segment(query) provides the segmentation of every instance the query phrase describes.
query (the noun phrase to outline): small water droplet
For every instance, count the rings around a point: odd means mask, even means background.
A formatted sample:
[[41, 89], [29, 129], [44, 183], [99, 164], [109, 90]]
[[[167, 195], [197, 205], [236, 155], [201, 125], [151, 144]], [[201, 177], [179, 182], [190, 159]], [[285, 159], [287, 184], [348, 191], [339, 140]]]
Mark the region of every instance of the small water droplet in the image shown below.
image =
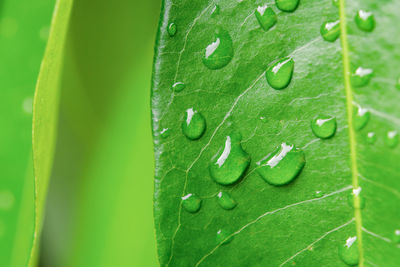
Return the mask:
[[23, 107], [23, 111], [28, 114], [32, 114], [33, 110], [33, 98], [31, 97], [26, 98], [23, 102], [22, 107]]
[[171, 88], [172, 90], [172, 91], [176, 92], [180, 92], [185, 89], [186, 85], [182, 82], [177, 82], [173, 84]]
[[377, 138], [376, 139], [376, 134], [373, 132], [368, 132], [366, 136], [366, 140], [368, 144], [373, 144], [375, 143]]
[[7, 191], [0, 191], [0, 210], [10, 210], [13, 206], [15, 201], [15, 197], [14, 196], [11, 192]]
[[399, 141], [399, 136], [397, 131], [391, 131], [387, 132], [386, 138], [385, 140], [388, 147], [392, 148], [396, 147]]
[[357, 237], [355, 235], [354, 237], [350, 237], [346, 240], [345, 244], [340, 245], [338, 253], [341, 260], [348, 265], [351, 266], [357, 265], [359, 262], [359, 253]]
[[331, 137], [335, 134], [337, 126], [336, 118], [331, 116], [321, 115], [317, 115], [311, 122], [311, 127], [314, 134], [318, 137], [324, 139], [330, 138]]
[[353, 115], [354, 129], [356, 130], [360, 130], [364, 128], [367, 124], [370, 118], [370, 113], [367, 108], [363, 108], [360, 106], [356, 107], [355, 105], [354, 107]]
[[215, 5], [212, 10], [211, 15], [213, 17], [215, 17], [220, 14], [220, 7], [219, 5]]
[[233, 236], [231, 232], [224, 229], [221, 229], [217, 231], [216, 239], [216, 243], [224, 245], [229, 243], [233, 240]]
[[352, 85], [356, 87], [362, 87], [368, 84], [373, 75], [373, 70], [368, 68], [358, 67], [352, 75], [351, 77]]
[[182, 123], [182, 130], [184, 134], [188, 139], [195, 140], [199, 139], [203, 134], [205, 131], [206, 127], [206, 123], [205, 119], [201, 113], [196, 110], [192, 109], [194, 108], [189, 108], [188, 110], [187, 108], [185, 115], [185, 119]]
[[260, 6], [256, 9], [255, 14], [256, 17], [261, 27], [266, 31], [267, 31], [276, 24], [277, 20], [277, 17], [275, 13], [272, 8], [267, 6], [268, 5], [263, 5], [265, 6]]
[[277, 147], [275, 151], [267, 156], [259, 162], [257, 163], [260, 167], [257, 168], [257, 171], [266, 182], [272, 185], [280, 186], [285, 185], [289, 183], [297, 177], [302, 170], [305, 164], [305, 156], [303, 151], [294, 147], [294, 145], [290, 145], [283, 143]]
[[224, 146], [213, 158], [209, 168], [212, 178], [218, 183], [224, 185], [229, 185], [234, 183], [238, 181], [242, 176], [245, 171], [248, 167], [250, 163], [250, 156], [245, 152], [241, 146], [241, 138], [240, 134], [236, 132], [226, 137]]
[[218, 193], [217, 197], [218, 203], [223, 209], [230, 210], [236, 207], [237, 203], [236, 202], [228, 192], [224, 192], [222, 191]]
[[315, 193], [315, 197], [318, 198], [325, 196], [324, 195], [322, 191], [316, 191]]
[[183, 207], [185, 210], [191, 213], [195, 213], [199, 211], [201, 207], [201, 202], [202, 202], [200, 198], [193, 194], [188, 194], [181, 198]]
[[339, 0], [332, 0], [332, 4], [337, 7], [339, 7]]
[[396, 85], [396, 89], [400, 90], [400, 76], [398, 79], [397, 77]]
[[177, 31], [177, 27], [175, 23], [170, 23], [168, 26], [167, 30], [170, 37], [172, 37], [176, 35]]
[[363, 10], [359, 10], [356, 15], [355, 18], [356, 25], [357, 25], [359, 29], [368, 32], [372, 32], [375, 27], [375, 19], [372, 13]]
[[218, 27], [215, 32], [214, 37], [214, 41], [206, 47], [204, 55], [202, 60], [205, 66], [210, 69], [214, 70], [222, 68], [228, 64], [232, 60], [233, 56], [233, 45], [232, 40], [228, 32], [223, 29]]
[[294, 66], [294, 62], [292, 58], [283, 58], [276, 62], [267, 69], [266, 73], [266, 77], [268, 82], [271, 87], [278, 90], [286, 88], [289, 84], [292, 78], [293, 74]]
[[160, 132], [160, 134], [161, 138], [166, 139], [168, 136], [169, 138], [169, 134], [170, 130], [167, 128], [163, 128]]
[[365, 200], [361, 193], [362, 190], [361, 187], [359, 187], [357, 188], [352, 190], [352, 191], [348, 196], [348, 202], [350, 206], [356, 209], [363, 209], [365, 206]]
[[300, 0], [275, 0], [276, 6], [282, 11], [288, 12], [292, 12], [296, 10], [299, 4]]
[[338, 20], [336, 21], [330, 21], [323, 23], [320, 29], [320, 32], [325, 41], [333, 42], [337, 40], [340, 35], [340, 21]]
[[400, 244], [400, 229], [396, 229], [393, 234], [393, 242], [397, 244]]

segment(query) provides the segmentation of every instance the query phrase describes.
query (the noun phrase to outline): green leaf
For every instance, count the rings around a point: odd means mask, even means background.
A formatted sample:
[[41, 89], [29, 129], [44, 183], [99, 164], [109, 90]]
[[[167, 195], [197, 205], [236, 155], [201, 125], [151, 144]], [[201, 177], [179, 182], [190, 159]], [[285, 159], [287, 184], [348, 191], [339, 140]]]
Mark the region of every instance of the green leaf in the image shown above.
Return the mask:
[[[262, 13], [267, 8], [262, 1], [166, 1], [163, 6], [154, 65], [152, 98], [153, 130], [156, 163], [155, 178], [155, 218], [160, 266], [344, 266], [349, 265], [370, 266], [400, 266], [398, 241], [400, 233], [400, 183], [398, 134], [400, 123], [400, 92], [395, 88], [399, 76], [400, 58], [398, 30], [400, 3], [393, 0], [339, 1], [337, 6], [333, 0], [309, 1], [285, 0], [267, 3], [276, 15], [276, 25], [265, 31], [254, 12]], [[205, 118], [206, 130], [198, 140], [188, 139], [182, 131], [182, 123], [191, 124], [185, 114], [191, 108]], [[237, 204], [232, 210], [223, 209], [218, 202], [219, 192], [228, 192]], [[194, 194], [202, 200], [200, 209], [193, 213], [181, 202]], [[177, 31], [173, 38], [167, 33], [169, 23], [175, 23]], [[182, 91], [172, 91], [171, 86], [179, 82], [186, 84]], [[249, 168], [243, 168], [248, 155], [251, 159]], [[366, 22], [361, 26], [356, 15]], [[217, 179], [215, 169], [219, 171]]]

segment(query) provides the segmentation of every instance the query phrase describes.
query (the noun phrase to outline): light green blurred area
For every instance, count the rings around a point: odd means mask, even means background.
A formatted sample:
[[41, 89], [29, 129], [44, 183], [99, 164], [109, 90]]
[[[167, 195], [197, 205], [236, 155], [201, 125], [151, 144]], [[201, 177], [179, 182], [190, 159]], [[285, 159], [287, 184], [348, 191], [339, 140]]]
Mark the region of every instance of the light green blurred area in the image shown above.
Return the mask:
[[74, 3], [66, 50], [61, 92], [59, 131], [54, 167], [49, 190], [41, 247], [40, 266], [157, 266], [153, 216], [153, 154], [150, 119], [150, 85], [154, 42], [160, 7], [160, 0], [140, 1], [136, 0], [100, 1], [79, 0]]

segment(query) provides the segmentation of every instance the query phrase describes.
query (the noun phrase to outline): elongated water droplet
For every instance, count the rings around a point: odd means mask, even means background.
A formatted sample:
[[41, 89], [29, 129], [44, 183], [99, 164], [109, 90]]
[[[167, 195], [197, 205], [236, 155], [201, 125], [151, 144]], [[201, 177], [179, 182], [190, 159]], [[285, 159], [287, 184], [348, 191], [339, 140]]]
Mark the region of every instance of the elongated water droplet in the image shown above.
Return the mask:
[[358, 107], [354, 106], [353, 116], [354, 128], [356, 130], [360, 130], [364, 128], [367, 124], [370, 118], [370, 113], [367, 108]]
[[366, 140], [368, 144], [373, 144], [375, 143], [377, 138], [376, 139], [376, 134], [373, 132], [368, 132], [366, 136]]
[[340, 35], [340, 21], [338, 20], [336, 21], [330, 21], [323, 23], [320, 29], [320, 32], [325, 41], [334, 42]]
[[296, 10], [299, 4], [300, 0], [275, 0], [276, 6], [281, 10], [287, 12], [292, 12]]
[[239, 133], [234, 133], [226, 137], [224, 146], [213, 158], [209, 168], [211, 176], [216, 182], [223, 185], [227, 185], [232, 184], [238, 181], [242, 176], [245, 171], [249, 165], [250, 161], [250, 157], [242, 148], [240, 143], [241, 141], [241, 137]]
[[182, 130], [184, 134], [188, 139], [195, 140], [199, 139], [203, 134], [205, 131], [206, 127], [206, 123], [205, 119], [201, 113], [197, 111], [192, 108], [188, 108], [190, 109], [187, 109], [185, 115], [185, 119], [182, 123]]
[[348, 196], [348, 201], [349, 205], [356, 209], [363, 209], [365, 206], [365, 200], [361, 193], [362, 190], [361, 187], [359, 187], [357, 188], [352, 190], [352, 191]]
[[292, 58], [283, 58], [276, 62], [267, 69], [266, 73], [266, 77], [268, 82], [271, 87], [278, 90], [286, 88], [289, 84], [292, 78], [293, 74], [294, 66], [294, 62]]
[[218, 203], [223, 209], [230, 210], [236, 207], [237, 203], [236, 202], [231, 196], [229, 193], [221, 191], [221, 192], [218, 193], [217, 197]]
[[160, 134], [161, 138], [166, 139], [169, 135], [169, 129], [167, 128], [163, 128], [160, 132]]
[[373, 70], [368, 68], [358, 67], [351, 77], [352, 85], [356, 87], [362, 87], [368, 84], [373, 75]]
[[257, 163], [260, 167], [257, 168], [257, 171], [266, 182], [272, 185], [280, 186], [285, 185], [289, 183], [297, 177], [302, 170], [305, 164], [305, 156], [303, 151], [285, 143], [283, 143], [277, 147], [275, 151], [267, 156], [259, 162]]
[[337, 126], [336, 119], [335, 117], [323, 115], [319, 115], [313, 119], [311, 123], [311, 127], [314, 134], [318, 137], [324, 139], [330, 138], [331, 137], [335, 134]]
[[199, 211], [201, 207], [201, 202], [202, 202], [200, 198], [193, 194], [188, 194], [183, 197], [182, 198], [182, 205], [185, 210], [191, 213], [195, 213]]
[[215, 5], [212, 10], [211, 15], [213, 17], [215, 17], [220, 14], [220, 7], [219, 5]]
[[185, 89], [186, 85], [182, 82], [177, 82], [173, 84], [171, 88], [172, 90], [172, 91], [176, 92], [180, 92]]
[[342, 261], [348, 265], [351, 266], [357, 265], [359, 262], [359, 256], [358, 241], [356, 236], [352, 237], [349, 237], [346, 241], [344, 245], [340, 245], [339, 248], [339, 256]]
[[170, 23], [168, 26], [167, 30], [170, 37], [171, 37], [175, 36], [177, 31], [177, 27], [175, 23]]
[[224, 245], [229, 243], [233, 240], [233, 236], [231, 232], [223, 229], [221, 229], [217, 231], [216, 239], [216, 243]]
[[339, 0], [332, 0], [332, 4], [337, 7], [339, 7]]
[[203, 58], [203, 62], [206, 67], [213, 70], [219, 69], [225, 66], [232, 60], [234, 52], [233, 51], [233, 45], [232, 40], [228, 32], [223, 29], [218, 27], [215, 32], [214, 37], [214, 41], [206, 47], [205, 52]]
[[391, 131], [387, 132], [386, 138], [385, 140], [388, 147], [392, 148], [396, 147], [399, 141], [399, 136], [397, 131]]
[[393, 237], [393, 242], [397, 244], [400, 244], [400, 229], [396, 229], [394, 232]]
[[359, 29], [368, 32], [372, 32], [375, 27], [375, 19], [372, 13], [363, 10], [359, 10], [356, 15], [355, 18], [356, 25], [357, 25]]
[[276, 24], [277, 20], [277, 17], [275, 13], [272, 8], [267, 6], [268, 5], [263, 5], [265, 6], [260, 6], [256, 9], [255, 14], [256, 17], [261, 27], [266, 31], [267, 31]]

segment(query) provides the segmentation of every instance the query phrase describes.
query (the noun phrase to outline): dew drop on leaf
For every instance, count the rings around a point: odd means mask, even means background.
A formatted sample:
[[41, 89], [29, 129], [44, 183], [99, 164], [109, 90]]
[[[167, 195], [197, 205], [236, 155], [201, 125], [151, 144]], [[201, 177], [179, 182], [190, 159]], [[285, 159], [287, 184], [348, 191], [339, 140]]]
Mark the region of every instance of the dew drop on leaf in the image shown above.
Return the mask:
[[337, 7], [339, 7], [339, 0], [332, 0], [332, 4]]
[[373, 132], [368, 132], [366, 136], [366, 140], [368, 144], [373, 144], [375, 143], [377, 138], [376, 139], [376, 134]]
[[370, 32], [375, 28], [375, 19], [372, 13], [363, 10], [359, 10], [356, 15], [355, 18], [356, 25], [357, 25], [359, 29], [363, 31]]
[[233, 239], [232, 233], [231, 232], [224, 229], [221, 229], [217, 231], [216, 239], [216, 243], [224, 245], [230, 243]]
[[356, 209], [363, 209], [365, 206], [365, 200], [361, 193], [362, 190], [361, 187], [359, 187], [357, 188], [352, 190], [352, 191], [348, 196], [348, 202], [350, 206]]
[[7, 211], [5, 210], [9, 210], [13, 207], [15, 200], [14, 194], [9, 191], [0, 191], [0, 210]]
[[228, 192], [224, 192], [222, 191], [218, 193], [217, 198], [218, 203], [223, 209], [230, 210], [236, 207], [237, 203], [236, 202]]
[[385, 140], [388, 147], [392, 148], [396, 147], [399, 141], [399, 136], [397, 131], [388, 131]]
[[340, 21], [338, 20], [336, 21], [330, 21], [323, 23], [320, 29], [320, 32], [324, 40], [331, 42], [333, 42], [337, 40], [340, 34]]
[[268, 5], [263, 5], [265, 6], [260, 6], [256, 9], [255, 14], [257, 20], [262, 28], [266, 31], [267, 31], [276, 24], [277, 20], [277, 17], [275, 13], [272, 8], [267, 6]]
[[193, 194], [188, 194], [181, 198], [182, 200], [182, 205], [185, 210], [191, 213], [195, 213], [199, 211], [201, 207], [201, 199], [195, 195]]
[[393, 234], [393, 242], [397, 244], [400, 244], [400, 229], [396, 229]]
[[186, 85], [182, 82], [177, 82], [173, 84], [171, 88], [172, 90], [172, 91], [176, 92], [180, 92], [185, 89]]
[[368, 84], [373, 74], [373, 70], [368, 68], [358, 67], [352, 75], [351, 78], [352, 85], [356, 87], [362, 87]]
[[167, 128], [163, 128], [160, 132], [160, 134], [161, 138], [166, 139], [169, 135], [169, 129]]
[[355, 235], [354, 237], [350, 237], [346, 240], [345, 244], [340, 245], [338, 253], [341, 260], [348, 265], [351, 266], [357, 265], [359, 262], [359, 254], [357, 237]]
[[370, 118], [370, 113], [367, 108], [358, 107], [354, 106], [353, 117], [354, 129], [356, 130], [360, 130], [364, 128], [367, 124]]
[[279, 146], [278, 146], [274, 152], [268, 155], [258, 163], [259, 167], [258, 166], [257, 171], [264, 180], [269, 184], [279, 186], [288, 184], [296, 178], [302, 170], [305, 164], [305, 156], [303, 151], [294, 147], [294, 145], [290, 145], [283, 143]]
[[184, 134], [188, 139], [192, 140], [196, 140], [200, 138], [203, 134], [205, 132], [206, 126], [206, 121], [202, 114], [192, 108], [190, 108], [186, 110], [184, 122], [183, 120], [182, 125], [182, 130]]
[[286, 88], [289, 84], [292, 78], [293, 74], [294, 66], [294, 62], [292, 58], [283, 58], [276, 62], [267, 69], [266, 73], [266, 77], [269, 84], [272, 88], [279, 90]]
[[311, 122], [311, 128], [314, 134], [318, 137], [324, 139], [330, 138], [331, 137], [335, 134], [337, 126], [336, 119], [335, 117], [323, 115], [317, 115]]
[[213, 17], [214, 17], [220, 14], [220, 7], [219, 5], [215, 5], [212, 10], [211, 15]]
[[299, 4], [300, 0], [275, 0], [276, 6], [282, 11], [288, 12], [292, 12], [296, 10]]
[[228, 32], [220, 27], [218, 27], [215, 32], [213, 42], [208, 45], [205, 49], [204, 55], [202, 60], [205, 66], [210, 69], [214, 70], [222, 68], [228, 64], [232, 60], [233, 56], [233, 45], [232, 40]]
[[322, 191], [316, 191], [315, 193], [315, 197], [318, 198], [323, 197], [323, 195], [324, 195]]
[[241, 142], [241, 138], [240, 134], [236, 132], [226, 137], [224, 146], [220, 149], [218, 153], [212, 158], [212, 161], [209, 167], [211, 177], [218, 183], [224, 185], [228, 185], [232, 184], [236, 182], [241, 178], [245, 171], [248, 167], [250, 163], [250, 157], [242, 148], [240, 142]]
[[177, 31], [177, 27], [175, 23], [170, 23], [168, 26], [167, 31], [170, 37], [171, 37], [175, 36]]

